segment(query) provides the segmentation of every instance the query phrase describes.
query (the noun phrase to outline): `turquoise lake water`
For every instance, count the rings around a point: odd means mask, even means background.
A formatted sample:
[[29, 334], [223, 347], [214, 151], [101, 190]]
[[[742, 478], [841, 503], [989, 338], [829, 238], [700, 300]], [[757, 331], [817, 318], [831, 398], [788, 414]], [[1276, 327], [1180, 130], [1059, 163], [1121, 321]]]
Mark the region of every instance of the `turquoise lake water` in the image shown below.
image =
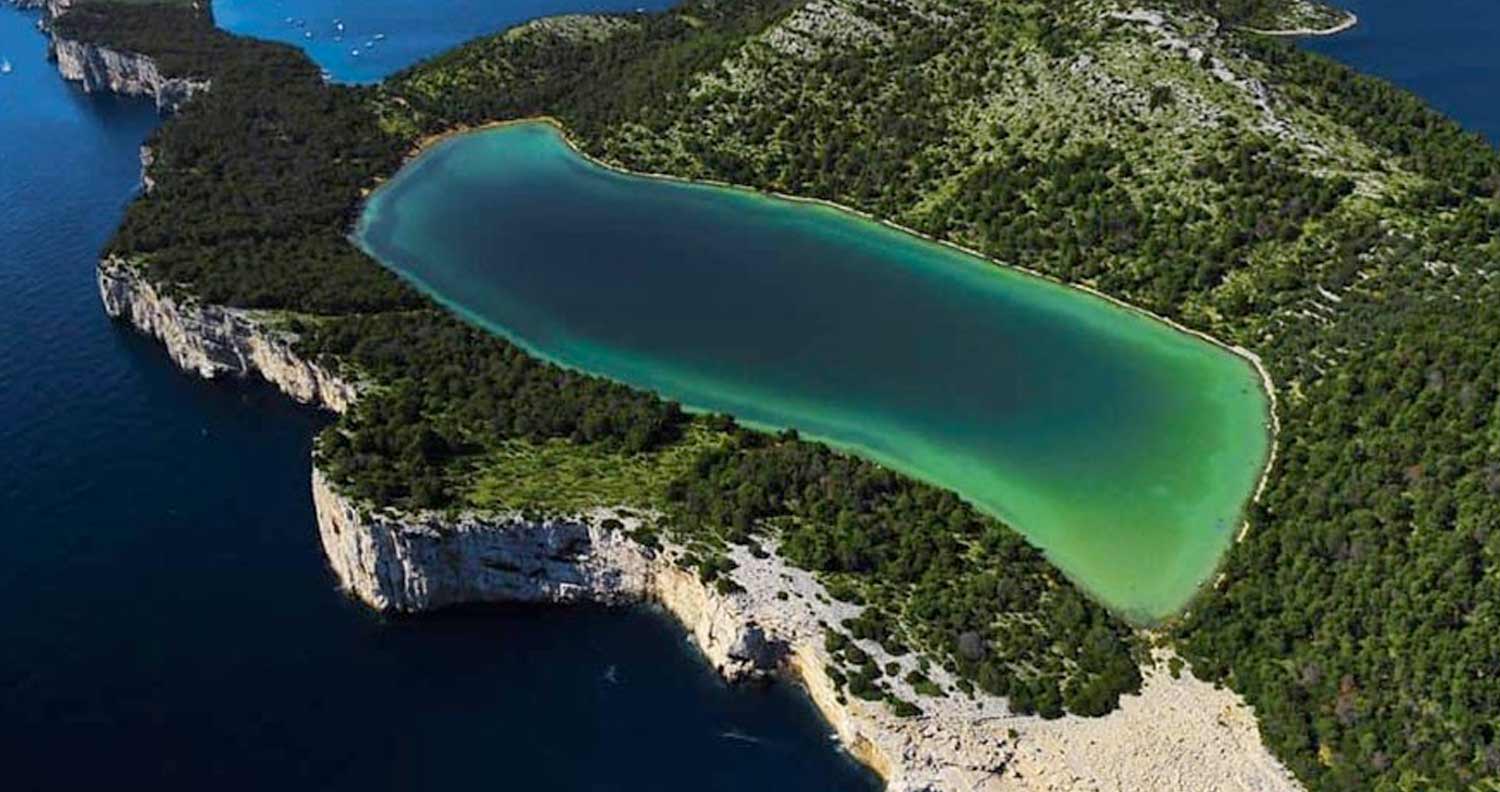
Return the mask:
[[[136, 187], [136, 148], [158, 121], [146, 105], [84, 96], [58, 80], [30, 15], [0, 3], [0, 53], [16, 70], [0, 79], [0, 336], [0, 567], [0, 729], [8, 790], [100, 788], [394, 790], [466, 786], [601, 792], [652, 790], [855, 790], [877, 785], [834, 751], [807, 703], [787, 690], [733, 691], [718, 684], [667, 622], [650, 615], [572, 611], [481, 611], [413, 621], [381, 621], [337, 594], [321, 559], [308, 489], [310, 437], [322, 420], [262, 388], [202, 383], [174, 369], [159, 346], [105, 320], [94, 289], [94, 260]], [[1364, 0], [1351, 4], [1366, 21], [1360, 30], [1307, 45], [1416, 90], [1468, 125], [1500, 140], [1499, 3], [1463, 0], [1441, 14], [1420, 3]], [[406, 14], [410, 30], [437, 23], [416, 11], [442, 4], [371, 0], [348, 15]], [[475, 33], [494, 28], [484, 18], [467, 18]], [[360, 82], [369, 74], [339, 73], [334, 78]], [[621, 685], [604, 684], [611, 664]]]
[[1077, 581], [1111, 606], [1138, 618], [1156, 618], [1178, 610], [1212, 572], [1235, 531], [1268, 454], [1267, 403], [1252, 365], [1227, 351], [1104, 300], [1004, 268], [830, 208], [769, 198], [749, 192], [627, 176], [592, 165], [575, 154], [551, 125], [532, 123], [464, 135], [441, 143], [398, 174], [369, 201], [357, 235], [373, 255], [464, 315], [552, 360], [662, 393], [695, 408], [729, 413], [756, 425], [794, 428], [948, 488], [1016, 526]]

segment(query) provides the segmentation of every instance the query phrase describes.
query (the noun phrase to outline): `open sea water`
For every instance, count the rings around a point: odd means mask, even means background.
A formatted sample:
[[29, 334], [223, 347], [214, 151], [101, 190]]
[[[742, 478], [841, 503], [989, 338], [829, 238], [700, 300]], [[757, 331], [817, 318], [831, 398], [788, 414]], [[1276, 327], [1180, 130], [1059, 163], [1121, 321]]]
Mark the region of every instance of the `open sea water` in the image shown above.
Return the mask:
[[6, 790], [133, 789], [242, 789], [751, 790], [868, 790], [878, 782], [839, 751], [804, 695], [794, 688], [734, 689], [722, 684], [668, 619], [648, 611], [512, 609], [457, 612], [415, 619], [383, 620], [339, 593], [318, 546], [309, 486], [309, 442], [324, 419], [261, 385], [203, 382], [176, 370], [158, 345], [105, 318], [95, 289], [95, 260], [139, 184], [138, 146], [160, 121], [145, 103], [82, 95], [47, 63], [35, 16], [0, 4], [0, 54], [14, 69], [0, 78], [0, 641], [0, 753]]

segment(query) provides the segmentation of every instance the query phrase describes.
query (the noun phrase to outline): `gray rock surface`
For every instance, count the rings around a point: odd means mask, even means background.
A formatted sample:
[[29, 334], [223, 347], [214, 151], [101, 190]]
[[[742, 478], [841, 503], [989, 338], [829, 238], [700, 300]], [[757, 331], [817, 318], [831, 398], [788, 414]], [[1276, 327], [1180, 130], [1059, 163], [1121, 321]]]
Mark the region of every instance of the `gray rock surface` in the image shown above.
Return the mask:
[[198, 92], [210, 88], [209, 81], [163, 76], [152, 59], [139, 54], [122, 52], [96, 45], [79, 42], [53, 35], [51, 47], [60, 74], [66, 79], [78, 82], [85, 92], [107, 92], [120, 95], [151, 97], [160, 112], [175, 112]]
[[303, 359], [293, 348], [296, 338], [288, 333], [275, 331], [251, 312], [212, 305], [203, 305], [194, 300], [165, 294], [145, 278], [139, 269], [111, 257], [100, 262], [98, 270], [99, 294], [108, 315], [127, 320], [142, 332], [161, 340], [176, 365], [206, 378], [260, 376], [297, 401], [342, 413], [357, 399], [358, 387], [314, 362]]

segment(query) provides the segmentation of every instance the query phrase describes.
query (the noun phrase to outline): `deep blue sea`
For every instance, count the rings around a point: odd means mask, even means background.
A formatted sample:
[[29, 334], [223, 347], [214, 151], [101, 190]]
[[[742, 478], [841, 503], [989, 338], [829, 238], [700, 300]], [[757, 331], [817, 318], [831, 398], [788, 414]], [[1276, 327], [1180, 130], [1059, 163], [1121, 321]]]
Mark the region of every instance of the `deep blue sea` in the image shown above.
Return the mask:
[[1360, 25], [1334, 37], [1303, 39], [1306, 48], [1334, 57], [1360, 71], [1380, 76], [1422, 96], [1433, 106], [1487, 137], [1491, 144], [1500, 144], [1500, 3], [1495, 0], [1444, 0], [1440, 2], [1414, 2], [1410, 0], [1331, 0], [1334, 4], [1352, 11], [1360, 17]]
[[176, 371], [158, 346], [105, 319], [95, 290], [94, 263], [138, 181], [137, 147], [158, 121], [145, 104], [82, 95], [56, 77], [30, 15], [0, 4], [0, 53], [15, 69], [0, 80], [0, 575], [0, 783], [6, 790], [140, 789], [263, 789], [732, 790], [864, 790], [876, 783], [838, 751], [811, 706], [794, 688], [733, 689], [721, 684], [668, 619], [645, 611], [489, 610], [385, 621], [341, 596], [321, 558], [309, 492], [309, 440], [322, 419], [263, 387], [202, 382]]
[[533, 18], [567, 12], [624, 12], [662, 9], [672, 4], [671, 0], [215, 0], [213, 10], [217, 25], [232, 32], [300, 46], [338, 82], [372, 83], [399, 69], [442, 52], [482, 34], [495, 32]]

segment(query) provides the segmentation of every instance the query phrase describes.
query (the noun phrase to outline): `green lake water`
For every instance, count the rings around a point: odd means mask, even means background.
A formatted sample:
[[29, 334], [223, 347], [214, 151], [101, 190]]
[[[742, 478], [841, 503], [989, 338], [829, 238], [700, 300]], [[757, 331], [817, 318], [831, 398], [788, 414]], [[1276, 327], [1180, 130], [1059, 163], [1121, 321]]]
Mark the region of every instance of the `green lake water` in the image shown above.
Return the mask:
[[588, 163], [548, 124], [527, 123], [463, 135], [439, 144], [402, 170], [367, 203], [356, 237], [371, 254], [453, 310], [549, 360], [656, 391], [689, 407], [728, 413], [754, 426], [788, 427], [947, 488], [1021, 531], [1071, 577], [1107, 605], [1142, 620], [1179, 610], [1210, 575], [1232, 538], [1268, 453], [1267, 402], [1253, 367], [1227, 351], [1094, 296], [995, 265], [837, 210], [737, 190], [624, 175]]

